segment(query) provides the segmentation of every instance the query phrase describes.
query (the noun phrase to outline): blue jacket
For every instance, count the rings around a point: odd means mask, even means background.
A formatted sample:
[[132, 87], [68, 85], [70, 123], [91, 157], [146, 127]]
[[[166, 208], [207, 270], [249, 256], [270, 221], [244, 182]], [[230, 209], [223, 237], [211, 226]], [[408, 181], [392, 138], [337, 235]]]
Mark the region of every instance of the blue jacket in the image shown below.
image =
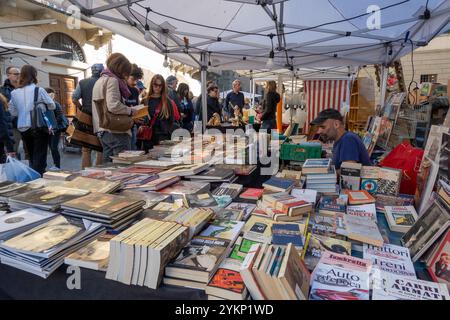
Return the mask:
[[7, 150], [7, 152], [14, 152], [14, 147], [13, 128], [9, 111], [5, 110], [4, 106], [2, 102], [0, 102], [0, 142], [3, 143]]

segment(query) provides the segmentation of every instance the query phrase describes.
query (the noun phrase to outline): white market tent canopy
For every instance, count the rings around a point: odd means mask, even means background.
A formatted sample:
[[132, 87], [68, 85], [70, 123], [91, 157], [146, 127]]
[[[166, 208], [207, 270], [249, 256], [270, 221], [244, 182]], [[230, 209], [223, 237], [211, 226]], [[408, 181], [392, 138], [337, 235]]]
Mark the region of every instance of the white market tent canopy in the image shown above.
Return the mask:
[[273, 50], [273, 69], [299, 69], [312, 67], [322, 69], [344, 66], [358, 66], [370, 64], [387, 64], [410, 52], [415, 47], [425, 45], [448, 24], [450, 15], [450, 0], [377, 0], [381, 25], [374, 25], [373, 0], [344, 1], [340, 0], [198, 0], [193, 1], [177, 0], [46, 0], [57, 7], [71, 11], [70, 6], [75, 5], [80, 8], [84, 18], [93, 24], [101, 26], [188, 65], [196, 67], [201, 65], [230, 70], [264, 70]]
[[[450, 0], [376, 0], [376, 7], [373, 0], [226, 0], [65, 0], [34, 0], [39, 2], [51, 4], [55, 9], [73, 13], [74, 5], [80, 9], [83, 18], [92, 24], [105, 28], [187, 65], [201, 68], [201, 83], [206, 84], [206, 68], [233, 70], [265, 71], [288, 74], [291, 78], [314, 72], [323, 73], [346, 67], [351, 74], [359, 66], [375, 64], [388, 65], [418, 47], [427, 45], [450, 21]], [[203, 125], [206, 124], [206, 99], [203, 99]], [[202, 86], [202, 95], [206, 95], [205, 86]], [[383, 75], [383, 85], [387, 76]]]

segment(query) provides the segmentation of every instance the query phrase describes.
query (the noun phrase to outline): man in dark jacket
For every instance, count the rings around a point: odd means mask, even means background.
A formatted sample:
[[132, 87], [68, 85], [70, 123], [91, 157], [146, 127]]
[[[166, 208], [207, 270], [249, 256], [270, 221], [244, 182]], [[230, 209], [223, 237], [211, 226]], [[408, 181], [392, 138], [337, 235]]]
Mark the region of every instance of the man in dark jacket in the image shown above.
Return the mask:
[[168, 95], [170, 99], [172, 99], [175, 103], [181, 116], [182, 117], [183, 117], [180, 99], [179, 98], [176, 89], [177, 89], [178, 81], [176, 77], [172, 75], [168, 77], [167, 76], [166, 83], [168, 91]]
[[233, 81], [232, 86], [232, 91], [229, 92], [226, 97], [224, 106], [223, 107], [231, 118], [234, 114], [234, 110], [237, 105], [242, 115], [242, 109], [245, 103], [244, 95], [241, 91], [240, 93], [241, 88], [241, 84], [240, 80], [237, 79]]
[[[0, 94], [0, 163], [5, 163], [7, 155], [15, 156], [14, 145], [13, 133], [10, 113], [7, 110], [7, 105], [6, 97]], [[5, 147], [7, 153], [5, 155]]]
[[[20, 72], [19, 68], [13, 66], [9, 66], [6, 70], [7, 78], [4, 83], [0, 88], [0, 92], [6, 99], [9, 103], [11, 97], [11, 93], [19, 84]], [[19, 130], [17, 128], [17, 117], [10, 118], [12, 125], [12, 130], [14, 145], [14, 152], [20, 160], [20, 155], [18, 151], [21, 139], [21, 135]], [[26, 155], [28, 153], [24, 150]], [[24, 147], [25, 150], [25, 144]]]
[[[81, 80], [72, 95], [72, 100], [78, 109], [87, 114], [92, 116], [92, 96], [93, 88], [100, 75], [104, 68], [103, 64], [95, 64], [91, 67], [92, 77]], [[91, 149], [84, 147], [82, 149], [82, 169], [91, 166]], [[102, 164], [102, 154], [97, 151], [96, 160], [96, 165]], [[80, 98], [83, 101], [80, 104]]]

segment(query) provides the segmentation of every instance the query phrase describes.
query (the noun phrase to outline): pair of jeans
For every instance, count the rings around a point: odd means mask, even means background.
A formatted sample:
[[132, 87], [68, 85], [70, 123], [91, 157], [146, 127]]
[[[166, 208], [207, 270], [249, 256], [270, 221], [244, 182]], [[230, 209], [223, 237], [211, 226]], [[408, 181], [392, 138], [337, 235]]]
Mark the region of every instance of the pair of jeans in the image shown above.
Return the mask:
[[100, 139], [103, 149], [103, 159], [104, 163], [110, 162], [112, 161], [111, 156], [117, 156], [121, 152], [131, 149], [131, 136], [126, 133], [113, 133], [105, 131], [100, 134]]
[[61, 159], [58, 147], [61, 135], [61, 131], [56, 131], [54, 134], [49, 136], [49, 145], [51, 152], [54, 164], [57, 168], [61, 168]]
[[37, 130], [29, 129], [21, 133], [24, 144], [28, 151], [30, 167], [42, 175], [46, 171], [47, 161], [47, 153], [49, 141], [49, 134], [44, 130], [37, 129]]

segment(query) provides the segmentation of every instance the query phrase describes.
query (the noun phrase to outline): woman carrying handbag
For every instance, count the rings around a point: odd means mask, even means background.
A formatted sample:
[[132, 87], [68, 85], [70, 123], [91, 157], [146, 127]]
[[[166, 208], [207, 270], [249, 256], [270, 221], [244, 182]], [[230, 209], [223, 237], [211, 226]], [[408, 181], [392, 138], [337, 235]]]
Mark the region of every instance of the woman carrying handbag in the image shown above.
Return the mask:
[[92, 102], [92, 116], [94, 132], [99, 138], [103, 148], [103, 158], [104, 162], [112, 162], [111, 156], [115, 156], [119, 153], [126, 150], [131, 150], [131, 129], [134, 124], [132, 117], [135, 111], [124, 103], [130, 95], [126, 80], [131, 73], [132, 65], [125, 56], [119, 53], [112, 53], [106, 61], [107, 69], [101, 72], [101, 77], [96, 81], [93, 89]]
[[26, 65], [21, 68], [19, 87], [11, 92], [10, 109], [11, 116], [18, 116], [18, 129], [21, 133], [22, 139], [28, 151], [30, 159], [30, 167], [42, 175], [46, 171], [47, 161], [47, 153], [49, 138], [52, 128], [47, 115], [51, 114], [47, 112], [55, 109], [55, 104], [53, 100], [44, 89], [36, 86], [37, 82], [37, 69], [30, 65]]
[[150, 82], [148, 94], [143, 103], [148, 106], [148, 111], [149, 117], [144, 120], [144, 124], [140, 126], [137, 135], [138, 146], [147, 153], [154, 145], [158, 145], [161, 140], [170, 140], [172, 132], [178, 127], [174, 123], [176, 120], [174, 113], [176, 106], [174, 102], [168, 97], [167, 90], [164, 78], [160, 75], [155, 75]]

